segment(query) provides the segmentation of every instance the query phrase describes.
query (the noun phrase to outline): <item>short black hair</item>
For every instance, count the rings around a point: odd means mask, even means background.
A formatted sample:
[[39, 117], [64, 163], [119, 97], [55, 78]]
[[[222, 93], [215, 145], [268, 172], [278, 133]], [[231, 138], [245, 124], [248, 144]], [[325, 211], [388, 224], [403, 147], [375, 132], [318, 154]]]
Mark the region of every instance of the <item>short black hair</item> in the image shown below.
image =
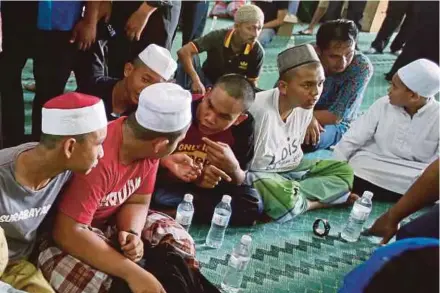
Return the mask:
[[340, 41], [345, 42], [356, 43], [358, 36], [358, 30], [354, 22], [350, 20], [344, 19], [337, 19], [339, 20], [334, 20], [323, 23], [318, 30], [316, 37], [316, 43], [318, 47], [322, 50], [327, 49], [332, 41]]
[[234, 73], [230, 73], [232, 74], [227, 74], [220, 77], [215, 84], [215, 87], [219, 86], [225, 91], [232, 97], [243, 102], [244, 111], [247, 111], [251, 106], [255, 99], [255, 94], [256, 94], [254, 86], [247, 78], [242, 75]]
[[40, 137], [40, 144], [47, 148], [48, 149], [53, 149], [56, 147], [57, 143], [64, 139], [69, 138], [74, 138], [77, 142], [82, 143], [85, 139], [87, 135], [88, 134], [72, 135], [73, 136], [54, 135], [42, 133]]
[[399, 255], [392, 258], [374, 275], [364, 290], [364, 293], [386, 293], [390, 292], [409, 293], [417, 292], [430, 293], [435, 293], [439, 292], [439, 285], [438, 281], [439, 271], [439, 247], [425, 247], [423, 248], [408, 250]]
[[147, 129], [140, 125], [136, 119], [135, 114], [136, 113], [133, 113], [129, 115], [129, 116], [126, 120], [126, 122], [128, 126], [132, 131], [136, 139], [148, 141], [146, 140], [152, 140], [159, 137], [164, 137], [166, 138], [172, 143], [184, 133], [188, 128], [190, 124], [177, 131], [168, 133], [157, 132], [152, 130]]

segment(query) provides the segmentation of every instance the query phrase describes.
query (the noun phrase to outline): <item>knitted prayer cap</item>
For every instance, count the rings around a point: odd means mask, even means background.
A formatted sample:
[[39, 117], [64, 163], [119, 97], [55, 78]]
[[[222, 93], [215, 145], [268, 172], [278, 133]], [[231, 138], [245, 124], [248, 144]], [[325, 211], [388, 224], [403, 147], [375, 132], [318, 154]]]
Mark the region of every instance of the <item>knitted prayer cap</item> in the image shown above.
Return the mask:
[[264, 25], [264, 14], [262, 10], [257, 6], [252, 4], [246, 4], [242, 6], [237, 10], [237, 11], [234, 18], [235, 23], [255, 22], [259, 22]]
[[314, 62], [321, 62], [314, 48], [309, 44], [303, 44], [301, 45], [295, 46], [287, 49], [279, 53], [277, 60], [278, 67], [280, 75], [284, 73], [289, 70], [299, 66]]
[[426, 59], [419, 59], [414, 61], [399, 69], [397, 73], [402, 82], [412, 91], [418, 94], [423, 97], [432, 97], [440, 91], [440, 70], [439, 66], [435, 63]]

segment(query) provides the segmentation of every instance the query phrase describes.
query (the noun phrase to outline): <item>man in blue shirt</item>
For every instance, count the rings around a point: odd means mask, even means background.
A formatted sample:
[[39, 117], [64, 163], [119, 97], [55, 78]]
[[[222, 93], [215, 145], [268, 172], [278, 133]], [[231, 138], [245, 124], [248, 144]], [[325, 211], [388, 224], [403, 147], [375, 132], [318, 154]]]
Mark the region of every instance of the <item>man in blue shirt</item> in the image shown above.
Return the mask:
[[86, 52], [95, 41], [100, 1], [38, 1], [37, 27], [35, 41], [35, 51], [34, 74], [36, 85], [36, 94], [33, 102], [32, 115], [32, 139], [38, 140], [41, 133], [41, 113], [42, 105], [48, 100], [63, 93], [68, 79], [74, 70], [79, 88], [89, 74], [85, 70], [88, 61]]
[[355, 50], [358, 34], [357, 28], [353, 21], [345, 20], [336, 20], [324, 23], [319, 29], [317, 33], [316, 47], [315, 47], [325, 71], [326, 79], [324, 83], [324, 88], [320, 98], [314, 109], [314, 116], [307, 130], [304, 141], [303, 148], [304, 151], [313, 151], [319, 149], [326, 149], [336, 144], [347, 130], [351, 121], [355, 119], [359, 108], [362, 102], [364, 92], [373, 73], [373, 67], [369, 59], [361, 53]]

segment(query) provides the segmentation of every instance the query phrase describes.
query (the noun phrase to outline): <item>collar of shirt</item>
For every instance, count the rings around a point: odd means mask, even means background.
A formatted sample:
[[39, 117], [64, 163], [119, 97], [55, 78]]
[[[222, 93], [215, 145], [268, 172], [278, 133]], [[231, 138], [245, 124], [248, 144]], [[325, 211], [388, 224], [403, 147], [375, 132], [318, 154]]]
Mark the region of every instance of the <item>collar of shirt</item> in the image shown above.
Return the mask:
[[[235, 29], [232, 29], [227, 32], [227, 33], [224, 40], [224, 46], [225, 48], [229, 48], [231, 47], [231, 43], [232, 37], [235, 32]], [[243, 52], [244, 55], [248, 55], [251, 51], [253, 47], [253, 45], [248, 44], [247, 43]]]

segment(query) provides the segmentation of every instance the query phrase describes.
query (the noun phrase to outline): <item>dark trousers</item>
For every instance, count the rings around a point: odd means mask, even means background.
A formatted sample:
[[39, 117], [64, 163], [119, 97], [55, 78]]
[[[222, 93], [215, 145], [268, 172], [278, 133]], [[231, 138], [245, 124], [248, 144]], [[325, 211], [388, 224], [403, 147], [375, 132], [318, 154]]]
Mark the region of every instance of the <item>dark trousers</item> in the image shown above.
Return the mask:
[[77, 81], [78, 87], [81, 88], [84, 81], [90, 73], [86, 73], [85, 66], [88, 62], [90, 52], [83, 52], [77, 49], [77, 44], [72, 44], [69, 42], [71, 35], [71, 31], [38, 31], [36, 39], [36, 49], [34, 65], [34, 74], [36, 85], [36, 94], [33, 102], [32, 115], [32, 140], [39, 140], [41, 133], [41, 113], [44, 103], [50, 99], [64, 93], [66, 82], [74, 70]]
[[374, 195], [374, 199], [376, 200], [387, 201], [391, 201], [395, 202], [399, 200], [402, 196], [402, 194], [399, 194], [389, 190], [382, 188], [374, 184], [359, 177], [355, 176], [354, 175], [354, 179], [352, 192], [357, 194], [361, 197], [364, 191], [369, 191], [373, 193]]
[[402, 20], [405, 16], [405, 19], [396, 37], [393, 41], [390, 47], [391, 51], [394, 52], [402, 49], [408, 38], [410, 34], [412, 28], [414, 19], [413, 4], [411, 1], [389, 1], [386, 16], [376, 37], [371, 46], [379, 52], [383, 52], [384, 49], [388, 44], [391, 37], [394, 32], [402, 22]]
[[195, 210], [194, 218], [194, 222], [207, 224], [211, 222], [214, 210], [217, 205], [225, 194], [232, 196], [231, 206], [232, 212], [230, 224], [242, 226], [253, 225], [263, 212], [263, 203], [261, 198], [255, 189], [250, 186], [246, 185], [237, 186], [229, 183], [220, 183], [215, 189], [206, 189], [198, 187], [190, 183], [182, 183], [164, 184], [158, 183], [153, 194], [153, 206], [157, 209], [175, 207], [182, 201], [185, 194], [190, 193], [194, 197], [193, 202]]
[[205, 27], [209, 5], [209, 1], [182, 1], [181, 15], [182, 37], [182, 46], [191, 41], [202, 36]]
[[1, 117], [3, 127], [2, 132], [4, 140], [4, 147], [9, 147], [21, 144], [25, 141], [24, 131], [25, 123], [24, 104], [22, 84], [22, 71], [28, 58], [33, 58], [35, 47], [35, 39], [37, 8], [37, 2], [19, 2], [7, 1], [2, 3], [2, 9], [3, 51], [0, 55], [0, 92], [2, 96], [2, 105], [3, 109]]
[[[361, 26], [360, 21], [363, 16], [363, 12], [366, 5], [366, 1], [349, 1], [347, 11], [347, 19], [354, 21], [359, 30], [361, 30]], [[344, 1], [329, 1], [329, 5], [325, 16], [325, 20], [333, 20], [341, 18], [341, 13]]]
[[387, 76], [390, 80], [394, 74], [402, 67], [420, 58], [425, 58], [439, 64], [439, 27], [438, 23], [439, 17], [439, 1], [416, 1], [413, 6], [415, 15], [414, 18], [414, 26], [406, 43], [401, 53], [396, 60]]
[[[124, 28], [127, 21], [132, 12], [136, 11], [139, 2], [135, 3], [127, 3], [131, 6], [130, 11], [124, 11], [123, 15], [118, 15], [118, 11], [113, 11], [111, 22], [116, 33], [115, 37], [103, 39], [102, 45], [107, 47], [107, 54], [106, 61], [108, 68], [108, 72], [111, 77], [119, 78], [123, 78], [123, 71], [125, 63], [132, 60], [150, 44], [155, 44], [171, 50], [173, 38], [177, 27], [180, 14], [181, 5], [181, 1], [172, 1], [174, 5], [170, 8], [158, 8], [150, 17], [142, 33], [139, 41], [131, 41], [127, 38], [126, 33]], [[118, 5], [125, 5], [122, 0]], [[137, 2], [135, 1], [125, 1], [128, 2]]]
[[437, 204], [428, 212], [405, 225], [401, 227], [398, 231], [396, 235], [396, 240], [399, 240], [407, 238], [425, 237], [430, 238], [439, 238], [439, 205]]

